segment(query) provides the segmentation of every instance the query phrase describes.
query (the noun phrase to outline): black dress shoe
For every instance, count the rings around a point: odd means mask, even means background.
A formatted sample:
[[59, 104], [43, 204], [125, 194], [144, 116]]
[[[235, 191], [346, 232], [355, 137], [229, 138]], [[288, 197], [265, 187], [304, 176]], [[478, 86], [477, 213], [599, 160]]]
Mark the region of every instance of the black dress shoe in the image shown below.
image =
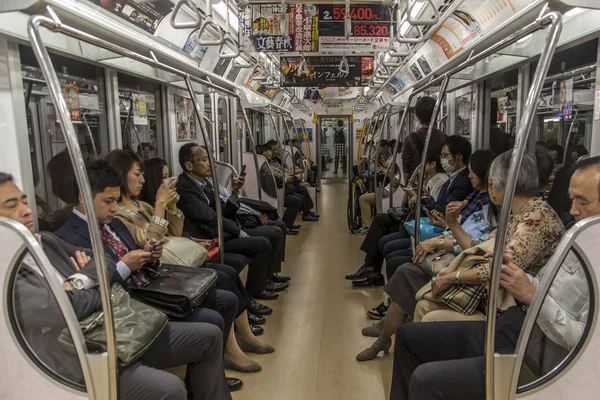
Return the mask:
[[306, 215], [302, 217], [302, 221], [309, 221], [314, 222], [319, 221], [319, 218], [311, 215]]
[[378, 274], [380, 275], [373, 276], [369, 276], [352, 281], [352, 285], [355, 286], [360, 287], [383, 286], [385, 285], [385, 280], [383, 274]]
[[248, 314], [248, 319], [251, 324], [256, 325], [262, 325], [266, 323], [266, 318], [262, 316], [257, 316], [252, 314]]
[[296, 230], [301, 228], [301, 225], [297, 224], [296, 224], [291, 227], [293, 228], [291, 229]]
[[275, 273], [271, 279], [271, 280], [276, 283], [286, 283], [290, 281], [291, 279], [291, 277], [284, 275], [279, 274], [277, 273], [276, 275]]
[[226, 380], [227, 380], [227, 384], [231, 393], [238, 390], [242, 388], [243, 384], [242, 380], [238, 378], [227, 377]]
[[271, 315], [273, 311], [271, 307], [265, 305], [258, 302], [254, 300], [252, 300], [252, 302], [247, 306], [247, 310], [249, 314], [257, 315], [258, 316]]
[[289, 287], [289, 283], [277, 283], [271, 280], [268, 280], [265, 287], [265, 290], [271, 292], [280, 292], [285, 290]]
[[320, 218], [320, 215], [318, 213], [314, 212], [311, 211], [309, 214], [311, 216], [318, 218]]
[[250, 324], [250, 329], [254, 336], [259, 336], [263, 334], [264, 333], [264, 329], [260, 326]]
[[278, 299], [279, 295], [276, 293], [274, 293], [266, 290], [252, 295], [254, 298], [261, 300], [273, 300]]
[[300, 232], [297, 230], [290, 229], [286, 229], [286, 234], [289, 235], [299, 235]]
[[355, 273], [346, 275], [344, 279], [351, 280], [355, 280], [361, 278], [363, 278], [370, 274], [374, 272], [376, 272], [374, 268], [375, 267], [362, 265]]

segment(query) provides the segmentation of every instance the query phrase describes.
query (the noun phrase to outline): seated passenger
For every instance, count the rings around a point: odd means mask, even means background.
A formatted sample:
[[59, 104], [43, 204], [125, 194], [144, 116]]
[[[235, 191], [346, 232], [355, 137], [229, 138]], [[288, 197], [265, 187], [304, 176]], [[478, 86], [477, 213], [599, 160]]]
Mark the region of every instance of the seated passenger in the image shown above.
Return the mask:
[[[424, 146], [431, 118], [435, 107], [436, 101], [433, 97], [423, 96], [418, 99], [415, 106], [415, 114], [420, 123], [420, 128], [416, 131], [407, 136], [404, 140], [402, 150], [402, 158], [404, 178], [403, 182], [408, 182], [410, 178], [420, 164], [423, 153]], [[429, 145], [429, 149], [434, 150], [441, 150], [442, 144], [446, 135], [438, 129], [434, 128], [432, 131], [431, 140]]]
[[571, 154], [573, 164], [578, 162], [582, 157], [589, 155], [589, 153], [587, 149], [582, 145], [576, 145], [573, 150]]
[[[514, 197], [511, 204], [512, 214], [508, 227], [505, 253], [527, 272], [534, 276], [550, 257], [564, 229], [562, 223], [552, 208], [537, 196], [538, 183], [537, 168], [533, 157], [525, 155], [519, 173]], [[399, 267], [384, 289], [392, 299], [389, 310], [383, 320], [364, 330], [363, 334], [379, 337], [375, 343], [356, 357], [360, 361], [373, 359], [379, 351], [389, 349], [391, 337], [406, 320], [407, 315], [414, 317], [414, 321], [421, 321], [427, 313], [428, 322], [432, 320], [465, 319], [476, 320], [485, 318], [485, 309], [480, 302], [481, 298], [473, 297], [472, 302], [480, 305], [473, 314], [467, 315], [457, 312], [447, 303], [422, 299], [417, 302], [414, 295], [432, 279], [424, 270], [413, 264], [405, 264]], [[443, 293], [455, 285], [467, 285], [478, 287], [488, 284], [490, 273], [490, 261], [485, 261], [463, 269], [459, 266], [455, 273], [441, 274], [432, 280], [431, 298], [438, 299], [438, 293]], [[494, 160], [490, 168], [488, 187], [490, 198], [496, 206], [502, 207], [504, 193], [512, 152], [505, 152]], [[487, 249], [493, 248], [494, 234], [489, 241], [483, 243]], [[478, 294], [483, 296], [483, 290]]]
[[[171, 180], [169, 185], [165, 186], [161, 180], [156, 192], [156, 204], [163, 205], [155, 208], [151, 205], [137, 199], [145, 183], [143, 167], [144, 163], [138, 155], [128, 150], [113, 150], [105, 156], [105, 160], [111, 164], [125, 178], [121, 187], [121, 197], [119, 201], [116, 217], [125, 225], [135, 240], [137, 246], [141, 247], [146, 240], [153, 239], [163, 243], [165, 236], [181, 236], [183, 225], [183, 215], [174, 203], [178, 198], [175, 188], [176, 179]], [[252, 365], [254, 369], [258, 370], [260, 366], [249, 359], [242, 351], [265, 353], [270, 353], [274, 351], [272, 347], [263, 343], [255, 337], [248, 325], [248, 315], [245, 310], [251, 299], [234, 269], [228, 265], [207, 263], [203, 266], [216, 270], [219, 279], [217, 285], [219, 292], [215, 300], [218, 304], [227, 301], [231, 302], [231, 294], [235, 295], [238, 306], [235, 311], [235, 325], [237, 329], [237, 339], [230, 327], [226, 326], [224, 332], [225, 340], [226, 365], [231, 359], [235, 365]], [[204, 302], [201, 306], [213, 308], [213, 304]], [[167, 221], [162, 217], [171, 215], [171, 219]], [[190, 245], [195, 246], [201, 245], [190, 241]], [[166, 199], [172, 198], [170, 204]], [[224, 323], [229, 323], [228, 318]], [[259, 328], [261, 334], [263, 329]]]
[[[119, 397], [135, 400], [149, 400], [170, 399], [185, 400], [189, 398], [196, 400], [231, 399], [223, 370], [222, 357], [222, 335], [217, 327], [200, 322], [192, 323], [169, 322], [149, 348], [135, 364], [119, 369]], [[14, 183], [10, 175], [0, 172], [0, 215], [21, 223], [26, 226], [41, 244], [64, 288], [79, 321], [102, 309], [101, 298], [96, 286], [95, 263], [91, 257], [91, 251], [73, 246], [49, 233], [35, 234], [32, 213], [27, 204], [27, 198]], [[48, 284], [32, 257], [25, 256], [16, 282], [15, 307], [21, 319], [21, 324], [30, 327], [24, 333], [34, 352], [55, 371], [82, 385], [83, 379], [77, 358], [57, 343], [57, 337], [65, 326], [63, 316]], [[186, 364], [190, 392], [188, 397], [186, 386], [178, 377], [161, 369]], [[93, 286], [74, 289], [75, 281], [81, 279], [78, 275], [82, 275], [94, 281]], [[115, 262], [107, 252], [106, 261], [110, 276], [118, 279], [115, 269]]]
[[[386, 275], [388, 282], [399, 266], [412, 262], [421, 263], [426, 256], [436, 251], [444, 250], [457, 254], [461, 252], [463, 248], [469, 248], [488, 239], [489, 235], [496, 225], [496, 209], [490, 202], [488, 191], [488, 179], [490, 166], [494, 158], [494, 154], [489, 150], [478, 150], [472, 154], [469, 160], [469, 177], [475, 190], [463, 202], [452, 202], [447, 205], [445, 217], [447, 228], [443, 233], [437, 237], [422, 241], [417, 248], [414, 256], [412, 249], [412, 241], [408, 239], [399, 239], [388, 242], [383, 248], [383, 252], [386, 262]], [[373, 319], [379, 320], [384, 317], [389, 307], [389, 296], [382, 303], [367, 312], [368, 316]]]
[[307, 180], [310, 185], [315, 186], [316, 182], [316, 178], [318, 173], [318, 167], [310, 160], [306, 156], [303, 152], [300, 143], [298, 139], [292, 139], [291, 144], [294, 151], [293, 155], [295, 164], [296, 167], [304, 171], [304, 164], [306, 161], [309, 165], [308, 175]]
[[[468, 163], [471, 152], [471, 143], [466, 139], [459, 136], [451, 136], [442, 144], [441, 163], [449, 178], [440, 190], [440, 194], [436, 201], [425, 202], [424, 206], [428, 205], [433, 214], [431, 222], [436, 225], [445, 227], [444, 212], [447, 204], [453, 201], [463, 201], [473, 190], [469, 177]], [[366, 253], [363, 265], [354, 273], [346, 275], [346, 279], [353, 281], [353, 285], [360, 286], [381, 286], [385, 283], [381, 271], [384, 259], [382, 251], [385, 245], [393, 240], [408, 238], [407, 233], [400, 233], [400, 225], [386, 213], [377, 214], [360, 249]]]
[[286, 193], [291, 192], [298, 194], [302, 197], [302, 202], [303, 221], [315, 221], [319, 219], [319, 215], [311, 210], [314, 208], [314, 204], [307, 189], [302, 183], [303, 174], [302, 170], [291, 170], [281, 159], [281, 149], [279, 144], [276, 140], [271, 140], [264, 145], [271, 150], [271, 158], [269, 162], [276, 175], [276, 180], [278, 180], [285, 177], [285, 185]]
[[[407, 324], [398, 330], [396, 338], [393, 376], [390, 399], [394, 400], [411, 398], [424, 400], [445, 399], [477, 400], [485, 398], [485, 360], [484, 355], [485, 333], [485, 321]], [[570, 251], [555, 277], [536, 320], [536, 329], [541, 331], [542, 336], [564, 349], [562, 356], [576, 347], [583, 334], [587, 320], [590, 300], [587, 277], [574, 253]], [[502, 268], [501, 286], [515, 298], [518, 305], [507, 310], [496, 320], [496, 352], [502, 354], [513, 353], [526, 315], [526, 307], [531, 304], [537, 288], [552, 265], [546, 265], [535, 277], [524, 272], [520, 265], [510, 259]], [[577, 222], [600, 213], [600, 157], [594, 157], [576, 164], [568, 193], [573, 201], [571, 212]], [[558, 365], [554, 358], [540, 373], [546, 373]]]
[[[179, 151], [179, 163], [184, 171], [179, 177], [176, 186], [180, 199], [177, 205], [185, 214], [184, 229], [190, 237], [205, 239], [212, 239], [217, 237], [217, 215], [215, 209], [215, 198], [212, 185], [204, 180], [211, 175], [207, 152], [196, 143], [191, 142], [181, 147]], [[263, 237], [251, 237], [245, 232], [241, 228], [234, 218], [240, 206], [237, 197], [243, 179], [234, 178], [233, 195], [228, 198], [227, 202], [221, 201], [223, 216], [222, 220], [225, 243], [225, 252], [241, 254], [251, 261], [246, 286], [250, 294], [257, 299], [278, 299], [278, 294], [272, 291], [280, 291], [288, 288], [286, 284], [272, 282], [267, 279], [274, 271], [268, 272], [269, 267], [273, 267], [271, 245], [268, 239]]]

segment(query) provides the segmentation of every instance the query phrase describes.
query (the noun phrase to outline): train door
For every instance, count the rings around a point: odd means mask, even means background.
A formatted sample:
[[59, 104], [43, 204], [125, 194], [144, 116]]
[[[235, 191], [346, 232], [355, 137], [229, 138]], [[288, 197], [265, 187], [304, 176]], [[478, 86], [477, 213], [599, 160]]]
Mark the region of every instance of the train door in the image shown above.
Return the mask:
[[[349, 179], [348, 171], [351, 170], [353, 162], [354, 144], [353, 129], [348, 116], [321, 116], [317, 125], [318, 133], [321, 139], [317, 141], [318, 147], [317, 154], [320, 154], [321, 164], [321, 179]], [[343, 129], [340, 128], [338, 121], [341, 121]]]
[[[69, 212], [76, 200], [74, 192], [74, 177], [70, 161], [57, 117], [56, 111], [48, 93], [46, 83], [30, 48], [20, 45], [22, 77], [25, 90], [27, 120], [34, 180], [39, 227], [44, 230], [55, 230], [65, 221], [65, 213]], [[52, 60], [55, 66], [79, 141], [85, 159], [88, 160], [109, 149], [104, 86], [104, 72], [102, 68], [93, 67], [88, 64], [52, 54]]]
[[163, 156], [162, 147], [162, 129], [160, 95], [160, 85], [125, 74], [119, 73], [118, 80], [120, 123], [122, 138], [122, 148], [131, 150], [141, 155], [143, 159], [148, 159]]

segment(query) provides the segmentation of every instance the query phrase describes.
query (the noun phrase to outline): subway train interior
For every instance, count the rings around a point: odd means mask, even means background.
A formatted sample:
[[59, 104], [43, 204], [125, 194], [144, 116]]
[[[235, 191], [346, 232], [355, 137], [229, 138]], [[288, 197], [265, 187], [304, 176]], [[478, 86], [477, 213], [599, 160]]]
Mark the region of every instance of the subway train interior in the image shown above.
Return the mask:
[[600, 239], [600, 0], [0, 0], [0, 285], [1, 399], [184, 400], [429, 400], [596, 399], [600, 375], [600, 285]]

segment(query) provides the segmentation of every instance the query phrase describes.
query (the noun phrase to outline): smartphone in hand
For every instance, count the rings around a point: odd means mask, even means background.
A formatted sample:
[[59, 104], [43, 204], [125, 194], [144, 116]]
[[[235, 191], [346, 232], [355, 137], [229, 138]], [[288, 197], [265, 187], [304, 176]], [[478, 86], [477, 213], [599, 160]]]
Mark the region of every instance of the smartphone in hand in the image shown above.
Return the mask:
[[240, 176], [245, 176], [246, 172], [246, 165], [244, 165], [243, 164], [242, 169], [240, 173]]

